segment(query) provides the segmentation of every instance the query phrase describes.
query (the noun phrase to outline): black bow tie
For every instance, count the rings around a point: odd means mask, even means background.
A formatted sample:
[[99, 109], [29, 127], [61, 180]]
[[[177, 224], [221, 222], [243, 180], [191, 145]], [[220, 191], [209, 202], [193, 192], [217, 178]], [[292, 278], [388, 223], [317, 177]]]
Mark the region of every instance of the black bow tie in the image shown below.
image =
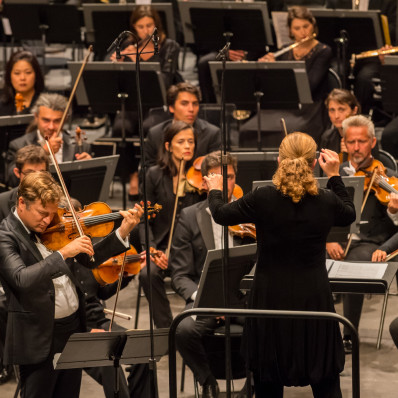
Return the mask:
[[33, 231], [31, 231], [29, 235], [31, 240], [36, 243], [38, 242], [38, 238], [36, 233]]

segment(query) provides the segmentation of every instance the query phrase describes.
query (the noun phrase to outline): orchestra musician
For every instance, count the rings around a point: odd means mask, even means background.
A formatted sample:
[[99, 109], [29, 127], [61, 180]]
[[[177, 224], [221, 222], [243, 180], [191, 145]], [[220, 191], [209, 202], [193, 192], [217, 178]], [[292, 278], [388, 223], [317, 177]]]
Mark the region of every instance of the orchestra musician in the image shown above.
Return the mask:
[[[297, 61], [304, 61], [312, 97], [313, 103], [304, 105], [299, 110], [286, 110], [282, 109], [274, 110], [261, 110], [261, 127], [263, 131], [280, 132], [280, 126], [279, 122], [280, 118], [284, 118], [287, 126], [294, 126], [297, 130], [306, 131], [318, 142], [321, 134], [326, 128], [326, 113], [323, 105], [323, 101], [329, 92], [328, 81], [328, 71], [332, 58], [332, 49], [327, 45], [318, 41], [314, 36], [318, 31], [316, 20], [309, 9], [302, 6], [293, 6], [288, 8], [288, 14], [287, 23], [289, 30], [289, 35], [294, 41], [293, 45], [298, 45], [289, 50], [276, 59], [274, 53], [268, 53], [259, 59], [260, 62]], [[241, 135], [245, 135], [245, 131], [257, 131], [258, 127], [257, 115], [242, 125], [241, 130]]]
[[[16, 206], [0, 225], [0, 279], [6, 293], [8, 304], [8, 319], [4, 362], [8, 364], [19, 365], [21, 388], [21, 396], [28, 398], [67, 397], [79, 397], [81, 374], [81, 369], [54, 371], [52, 362], [54, 354], [62, 351], [70, 335], [75, 332], [86, 330], [84, 303], [84, 295], [74, 277], [79, 265], [93, 268], [112, 256], [127, 250], [129, 246], [128, 237], [133, 228], [138, 224], [143, 213], [142, 208], [136, 204], [134, 208], [127, 211], [121, 211], [123, 220], [118, 230], [93, 246], [90, 239], [86, 236], [79, 237], [56, 252], [49, 251], [42, 243], [38, 234], [45, 231], [57, 212], [59, 202], [64, 193], [48, 172], [34, 172], [25, 176], [20, 185], [18, 191]], [[89, 259], [95, 254], [94, 263]]]
[[321, 135], [319, 148], [326, 148], [334, 151], [338, 153], [347, 153], [343, 137], [342, 128], [342, 122], [348, 117], [360, 113], [360, 105], [354, 95], [350, 91], [343, 89], [333, 89], [326, 98], [325, 103], [332, 126]]
[[[147, 200], [153, 203], [158, 203], [162, 205], [162, 210], [154, 219], [149, 221], [149, 246], [157, 250], [158, 255], [153, 257], [154, 262], [151, 270], [154, 325], [158, 328], [169, 327], [173, 319], [164, 284], [164, 277], [169, 276], [168, 259], [165, 253], [168, 246], [170, 232], [173, 219], [173, 211], [177, 194], [178, 197], [177, 210], [174, 221], [177, 222], [181, 209], [192, 205], [205, 198], [194, 188], [189, 186], [186, 181], [185, 174], [190, 162], [194, 158], [197, 140], [197, 136], [191, 125], [181, 121], [176, 121], [168, 126], [165, 131], [158, 164], [149, 168], [146, 175]], [[149, 294], [149, 284], [146, 267], [140, 273], [140, 281], [147, 298]], [[145, 226], [143, 222], [139, 225], [140, 239], [143, 248], [145, 248]], [[179, 178], [180, 163], [183, 157], [184, 164]], [[177, 183], [180, 179], [180, 192], [177, 192]]]
[[[339, 174], [339, 159], [336, 153], [327, 149], [322, 149], [318, 162], [328, 178], [328, 190], [319, 189], [313, 172], [316, 161], [316, 143], [309, 135], [295, 132], [288, 135], [284, 138], [279, 149], [278, 168], [273, 178], [274, 186], [258, 188], [232, 203], [224, 204], [222, 198], [222, 175], [212, 174], [205, 177], [209, 190], [209, 207], [215, 222], [224, 226], [247, 222], [255, 223], [257, 232], [258, 258], [250, 299], [250, 308], [259, 309], [313, 311], [324, 311], [335, 312], [325, 264], [325, 246], [327, 235], [333, 225], [347, 226], [355, 220], [355, 209]], [[310, 384], [315, 397], [341, 398], [339, 374], [344, 369], [344, 353], [340, 331], [336, 322], [321, 320], [281, 320], [246, 318], [243, 344], [247, 366], [253, 372], [256, 397], [283, 397], [283, 386], [302, 386]]]
[[[398, 220], [398, 196], [392, 195], [388, 207], [381, 204], [371, 190], [360, 219], [367, 222], [362, 224], [359, 235], [354, 235], [347, 255], [344, 258], [344, 253], [347, 242], [330, 242], [325, 245], [329, 257], [335, 260], [362, 261], [371, 261], [373, 253], [397, 231], [395, 224]], [[376, 146], [376, 141], [373, 122], [361, 115], [355, 115], [344, 120], [342, 125], [344, 141], [350, 160], [341, 164], [340, 173], [344, 176], [354, 175], [360, 170], [366, 169], [372, 164], [373, 158], [371, 151]], [[360, 294], [345, 294], [343, 298], [344, 314], [358, 330], [364, 296]], [[344, 335], [343, 340], [346, 352], [351, 353], [352, 343], [348, 329], [344, 327]], [[387, 175], [392, 177], [394, 171], [387, 169]]]
[[63, 114], [67, 106], [67, 99], [59, 94], [47, 93], [42, 93], [31, 110], [35, 117], [34, 122], [28, 129], [25, 135], [15, 139], [10, 142], [7, 154], [8, 182], [9, 186], [17, 186], [17, 181], [13, 175], [13, 171], [15, 167], [15, 154], [21, 148], [27, 145], [35, 145], [42, 146], [47, 153], [49, 153], [46, 143], [45, 137], [49, 137], [49, 142], [52, 148], [56, 158], [59, 163], [76, 160], [84, 160], [91, 159], [90, 150], [90, 145], [85, 142], [82, 143], [82, 153], [79, 147], [75, 142], [74, 137], [64, 129], [59, 137], [57, 133]]
[[[173, 237], [169, 263], [171, 271], [173, 289], [186, 301], [186, 309], [192, 308], [198, 289], [198, 285], [208, 250], [221, 249], [222, 228], [213, 221], [209, 211], [208, 201], [205, 200], [183, 209]], [[194, 374], [202, 388], [202, 398], [216, 398], [220, 392], [216, 379], [211, 372], [205, 350], [201, 339], [202, 335], [210, 333], [219, 325], [219, 321], [213, 318], [203, 317], [197, 318], [195, 322], [191, 316], [183, 320], [176, 329], [176, 345], [181, 355]], [[207, 155], [202, 162], [201, 171], [203, 176], [213, 173], [221, 173], [221, 151], [216, 151]], [[227, 153], [228, 200], [236, 200], [233, 196], [237, 167], [237, 160]], [[229, 235], [230, 247], [242, 244], [241, 240]]]
[[[39, 63], [34, 55], [28, 51], [19, 51], [12, 54], [5, 67], [3, 91], [0, 100], [0, 116], [16, 115], [21, 113], [25, 114], [30, 113], [31, 108], [44, 88], [44, 80]], [[16, 94], [21, 94], [23, 102], [21, 103], [23, 109], [18, 110], [16, 106]]]

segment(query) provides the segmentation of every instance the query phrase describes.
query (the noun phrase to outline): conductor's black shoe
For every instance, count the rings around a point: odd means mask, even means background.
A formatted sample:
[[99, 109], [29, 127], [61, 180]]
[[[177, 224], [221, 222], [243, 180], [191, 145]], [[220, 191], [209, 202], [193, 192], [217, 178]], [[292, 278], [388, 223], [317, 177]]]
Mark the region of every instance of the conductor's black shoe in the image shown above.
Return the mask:
[[219, 395], [219, 389], [218, 384], [204, 384], [202, 390], [202, 398], [217, 398]]
[[352, 354], [352, 343], [351, 339], [344, 338], [343, 341], [344, 350], [346, 355], [351, 354]]

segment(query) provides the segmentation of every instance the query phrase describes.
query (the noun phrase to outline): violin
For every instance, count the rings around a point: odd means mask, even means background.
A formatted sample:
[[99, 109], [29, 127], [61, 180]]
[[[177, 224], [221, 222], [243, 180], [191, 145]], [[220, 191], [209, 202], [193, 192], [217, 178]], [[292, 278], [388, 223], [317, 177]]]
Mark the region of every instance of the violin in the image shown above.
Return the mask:
[[24, 98], [22, 94], [20, 93], [16, 93], [15, 98], [15, 103], [16, 113], [18, 114], [22, 112], [25, 108], [24, 102]]
[[379, 160], [373, 159], [372, 163], [367, 167], [363, 169], [360, 168], [355, 174], [355, 176], [365, 176], [364, 189], [366, 192], [369, 188], [370, 183], [373, 173], [376, 173], [373, 184], [370, 189], [374, 191], [375, 195], [379, 202], [385, 205], [388, 205], [390, 198], [391, 193], [398, 193], [397, 187], [398, 187], [398, 177], [388, 177], [386, 174], [386, 168]]
[[75, 139], [76, 145], [78, 149], [77, 153], [82, 153], [83, 151], [83, 141], [87, 139], [85, 136], [86, 133], [83, 131], [81, 129], [78, 125], [75, 130]]
[[[187, 182], [201, 194], [206, 191], [203, 189], [201, 167], [204, 157], [204, 155], [195, 159], [192, 166], [187, 170], [186, 176]], [[241, 238], [246, 237], [252, 238], [256, 240], [256, 229], [254, 224], [250, 223], [246, 223], [228, 227], [231, 234]], [[233, 195], [237, 200], [243, 196], [243, 189], [238, 185], [236, 183], [233, 191]]]
[[[131, 244], [130, 249], [125, 253], [120, 254], [116, 256], [112, 257], [94, 269], [92, 269], [93, 274], [98, 283], [102, 286], [112, 283], [116, 282], [119, 278], [120, 271], [123, 265], [123, 261], [125, 261], [124, 272], [131, 275], [135, 275], [139, 273], [141, 269], [141, 254], [137, 253], [136, 249]], [[158, 255], [158, 251], [154, 248], [150, 248], [151, 254], [155, 256]]]
[[[49, 249], [53, 251], [57, 251], [72, 241], [80, 235], [79, 228], [82, 230], [83, 234], [91, 237], [103, 237], [111, 233], [114, 227], [114, 221], [124, 217], [118, 212], [113, 213], [108, 205], [102, 202], [95, 202], [85, 206], [80, 212], [75, 212], [80, 226], [77, 226], [71, 212], [63, 208], [59, 208], [51, 223], [45, 231], [39, 235], [43, 244]], [[162, 209], [162, 205], [156, 204], [148, 209], [148, 214], [154, 215]]]

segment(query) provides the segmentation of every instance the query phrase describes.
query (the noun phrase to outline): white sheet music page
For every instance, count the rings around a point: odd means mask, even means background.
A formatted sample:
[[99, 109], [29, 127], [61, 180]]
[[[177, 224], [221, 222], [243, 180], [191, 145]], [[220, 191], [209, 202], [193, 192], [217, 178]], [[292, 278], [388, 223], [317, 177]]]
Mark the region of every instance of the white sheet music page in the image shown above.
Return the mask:
[[384, 275], [387, 268], [387, 263], [359, 262], [356, 263], [350, 262], [327, 260], [327, 261], [332, 261], [328, 269], [328, 274], [329, 278], [348, 279], [382, 279]]

